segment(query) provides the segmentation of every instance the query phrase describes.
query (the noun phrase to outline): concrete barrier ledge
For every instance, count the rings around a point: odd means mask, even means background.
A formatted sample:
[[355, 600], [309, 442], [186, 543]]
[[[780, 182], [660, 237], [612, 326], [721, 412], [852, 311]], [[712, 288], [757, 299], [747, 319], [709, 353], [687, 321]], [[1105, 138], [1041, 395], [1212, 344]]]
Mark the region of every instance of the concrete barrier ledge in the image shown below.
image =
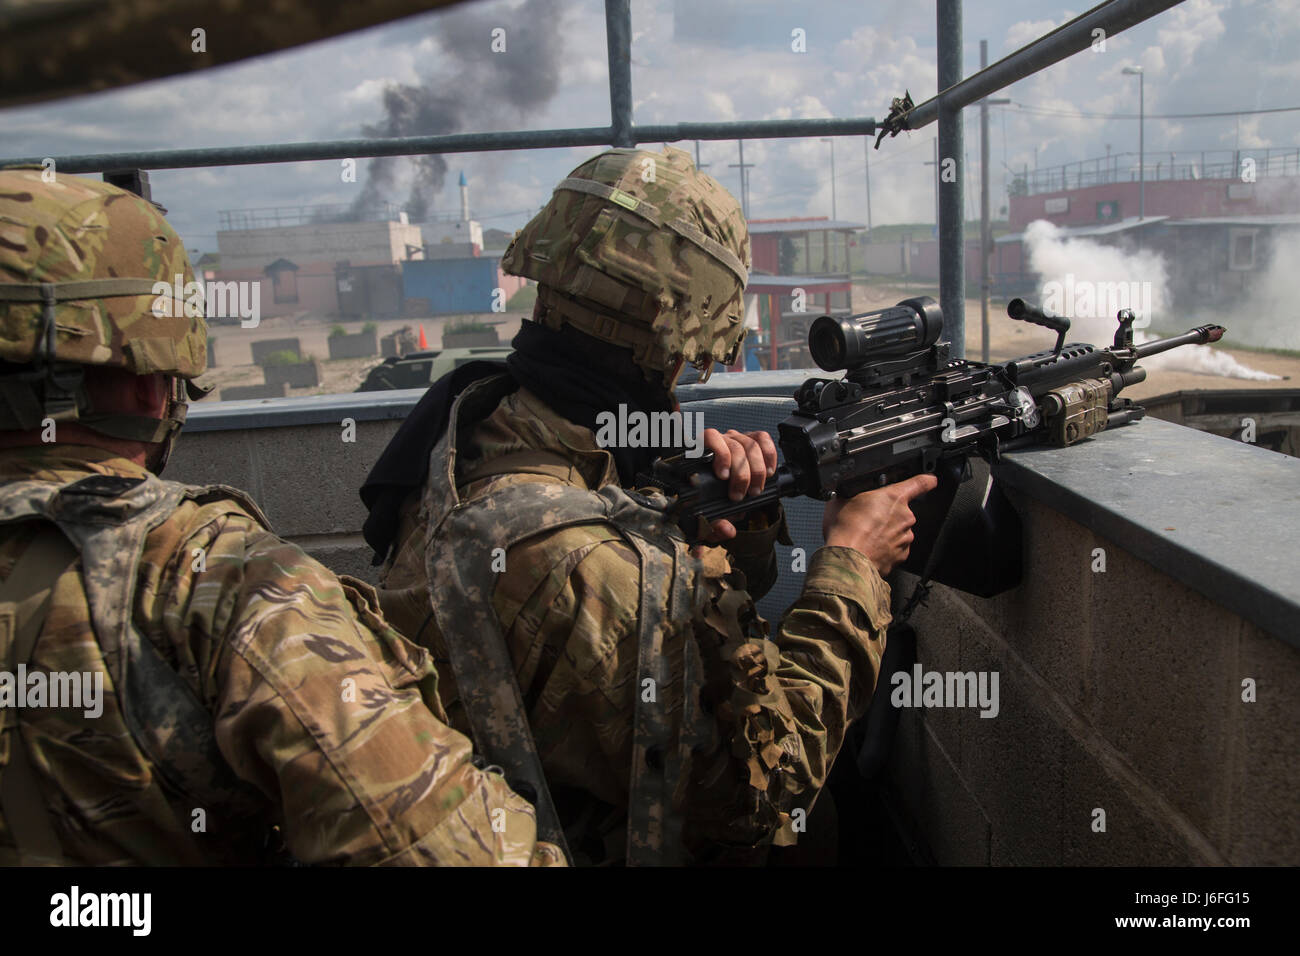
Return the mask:
[[1124, 547], [1130, 553], [1289, 644], [1300, 648], [1300, 460], [1205, 432], [1150, 418], [1103, 433], [1069, 449], [1040, 446], [1009, 451], [995, 473], [998, 479]]
[[[345, 416], [359, 421], [403, 419], [422, 397], [426, 389], [413, 389], [344, 393], [277, 399], [215, 402], [206, 400], [190, 406], [185, 429], [190, 433], [299, 425], [336, 424]], [[760, 395], [789, 398], [793, 408], [793, 392], [812, 374], [826, 374], [816, 370], [784, 370], [771, 372], [718, 375], [705, 384], [685, 385], [677, 390], [681, 403], [721, 398]]]

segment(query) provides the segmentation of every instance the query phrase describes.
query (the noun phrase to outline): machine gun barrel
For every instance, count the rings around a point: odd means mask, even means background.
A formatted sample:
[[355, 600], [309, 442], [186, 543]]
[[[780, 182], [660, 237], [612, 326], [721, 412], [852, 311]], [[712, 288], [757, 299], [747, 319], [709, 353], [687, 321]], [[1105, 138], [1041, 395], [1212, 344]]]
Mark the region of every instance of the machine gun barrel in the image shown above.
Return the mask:
[[1180, 335], [1141, 344], [1134, 347], [1134, 355], [1136, 360], [1164, 352], [1176, 347], [1187, 344], [1205, 344], [1219, 341], [1227, 329], [1218, 325], [1208, 325], [1198, 327]]

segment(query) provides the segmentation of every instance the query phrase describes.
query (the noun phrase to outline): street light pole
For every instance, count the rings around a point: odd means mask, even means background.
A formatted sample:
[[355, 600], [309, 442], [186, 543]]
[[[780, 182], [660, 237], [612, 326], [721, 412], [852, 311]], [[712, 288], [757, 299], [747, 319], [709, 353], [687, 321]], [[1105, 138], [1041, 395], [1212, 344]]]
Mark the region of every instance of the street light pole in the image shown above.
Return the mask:
[[1143, 67], [1124, 67], [1122, 72], [1127, 75], [1137, 75], [1139, 79], [1140, 110], [1139, 121], [1139, 221], [1143, 220], [1145, 213], [1145, 177], [1144, 148], [1144, 76]]
[[830, 152], [831, 156], [831, 176], [832, 198], [832, 220], [837, 219], [836, 208], [835, 164], [834, 155], [834, 138], [821, 138], [821, 142], [828, 143], [831, 148]]

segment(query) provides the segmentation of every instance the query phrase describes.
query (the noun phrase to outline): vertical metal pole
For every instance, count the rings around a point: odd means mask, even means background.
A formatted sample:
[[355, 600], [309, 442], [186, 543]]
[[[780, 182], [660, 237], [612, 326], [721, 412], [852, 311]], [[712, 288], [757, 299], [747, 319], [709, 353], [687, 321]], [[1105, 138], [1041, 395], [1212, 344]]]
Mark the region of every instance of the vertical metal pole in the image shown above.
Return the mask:
[[934, 167], [934, 214], [936, 233], [939, 225], [939, 178], [940, 174], [939, 151], [939, 144], [937, 134], [933, 141], [933, 160], [926, 164]]
[[1140, 192], [1139, 207], [1139, 221], [1143, 220], [1145, 215], [1145, 181], [1144, 150], [1144, 73], [1139, 73], [1140, 87], [1140, 106], [1139, 169]]
[[830, 138], [831, 156], [831, 175], [832, 197], [832, 220], [837, 219], [836, 193], [835, 172], [834, 139]]
[[739, 159], [739, 169], [741, 180], [741, 188], [742, 210], [744, 216], [748, 221], [749, 215], [748, 190], [747, 187], [747, 171], [743, 153], [743, 139], [738, 141]]
[[770, 345], [769, 370], [775, 370], [779, 368], [777, 337], [779, 325], [780, 303], [780, 296], [772, 293], [769, 297], [769, 323]]
[[[940, 302], [953, 359], [965, 358], [964, 217], [963, 175], [960, 165], [964, 160], [963, 134], [960, 109], [953, 109], [940, 105], [938, 125], [938, 172], [939, 210]], [[942, 92], [962, 80], [962, 0], [936, 0], [936, 26], [938, 53], [937, 88]], [[950, 161], [957, 166], [952, 182], [943, 182], [943, 164]]]
[[630, 0], [605, 0], [610, 101], [611, 105], [611, 140], [613, 147], [630, 148], [635, 146], [632, 131], [632, 98], [630, 48], [631, 40]]
[[740, 172], [740, 198], [742, 209], [742, 213], [747, 220], [749, 216], [748, 181], [747, 169], [754, 164], [745, 164], [743, 153], [743, 140], [738, 140], [739, 164], [729, 164], [729, 168], [738, 168]]
[[871, 150], [871, 137], [867, 135], [864, 139], [865, 158], [864, 162], [866, 189], [867, 229], [867, 240], [870, 241], [872, 228], [871, 197], [869, 165], [869, 158]]
[[[988, 139], [989, 107], [987, 98], [980, 103], [980, 172], [981, 247], [981, 362], [989, 363], [989, 300], [991, 287], [989, 266], [991, 238], [989, 200], [989, 144]], [[987, 40], [980, 39], [980, 70], [987, 67]]]

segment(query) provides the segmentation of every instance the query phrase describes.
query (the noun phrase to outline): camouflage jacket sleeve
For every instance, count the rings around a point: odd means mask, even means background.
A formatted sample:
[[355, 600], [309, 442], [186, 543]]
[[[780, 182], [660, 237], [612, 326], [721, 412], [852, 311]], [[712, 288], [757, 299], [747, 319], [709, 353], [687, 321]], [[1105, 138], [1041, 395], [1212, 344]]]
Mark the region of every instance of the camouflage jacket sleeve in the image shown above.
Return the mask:
[[283, 811], [282, 825], [289, 850], [300, 862], [320, 864], [472, 865], [560, 863], [556, 848], [536, 841], [533, 808], [510, 791], [500, 774], [480, 772], [471, 762], [471, 742], [447, 726], [436, 696], [436, 673], [428, 653], [403, 639], [379, 617], [374, 592], [361, 582], [344, 583], [302, 551], [260, 528], [251, 518], [228, 510], [215, 519], [193, 521], [194, 531], [170, 553], [180, 556], [149, 585], [175, 599], [161, 602], [165, 618], [158, 623], [173, 641], [187, 645], [205, 702], [216, 716], [217, 742], [231, 767]]
[[816, 789], [823, 785], [850, 724], [865, 712], [875, 688], [885, 644], [886, 631], [891, 620], [889, 586], [866, 556], [846, 547], [822, 547], [812, 557], [801, 596], [784, 614], [774, 640], [781, 654], [777, 676], [800, 730], [804, 758], [791, 767], [800, 786]]
[[755, 602], [760, 600], [776, 582], [778, 574], [777, 560], [774, 546], [778, 542], [788, 545], [792, 544], [785, 522], [785, 514], [780, 502], [776, 502], [770, 509], [751, 514], [733, 523], [737, 530], [736, 536], [723, 544], [733, 569], [740, 571], [745, 577], [748, 592]]

